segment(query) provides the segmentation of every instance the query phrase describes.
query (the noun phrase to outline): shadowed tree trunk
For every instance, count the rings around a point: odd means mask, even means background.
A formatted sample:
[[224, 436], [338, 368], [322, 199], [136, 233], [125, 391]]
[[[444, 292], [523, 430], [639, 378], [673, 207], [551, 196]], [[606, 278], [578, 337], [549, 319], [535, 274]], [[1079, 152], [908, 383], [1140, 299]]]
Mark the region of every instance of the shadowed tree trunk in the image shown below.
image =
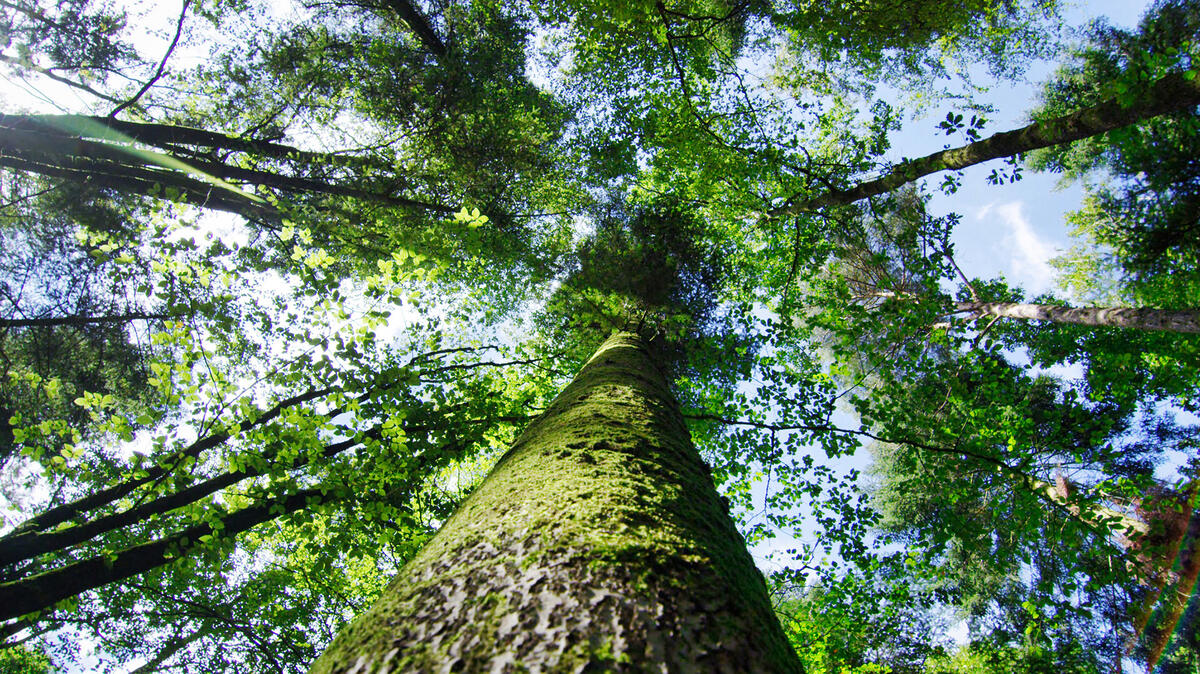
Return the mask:
[[1153, 671], [1173, 637], [1194, 590], [1200, 571], [1200, 514], [1194, 509], [1196, 493], [1192, 491], [1178, 501], [1172, 502], [1173, 508], [1165, 513], [1176, 525], [1177, 531], [1168, 530], [1170, 537], [1165, 543], [1168, 553], [1162, 561], [1163, 565], [1161, 582], [1152, 586], [1133, 616], [1135, 634], [1140, 636], [1146, 651], [1147, 672]]
[[1190, 599], [1200, 572], [1200, 511], [1194, 510], [1198, 488], [1194, 485], [1180, 492], [1166, 490], [1141, 500], [1132, 515], [1098, 505], [1087, 506], [1086, 511], [1069, 501], [1074, 485], [1060, 474], [1053, 485], [1034, 479], [1029, 484], [1040, 495], [1068, 510], [1083, 521], [1102, 528], [1111, 528], [1119, 545], [1131, 553], [1130, 570], [1147, 591], [1131, 612], [1130, 618], [1133, 630], [1128, 646], [1131, 650], [1141, 643], [1146, 651], [1146, 672], [1152, 672], [1170, 641]]
[[320, 489], [310, 489], [283, 496], [252, 506], [246, 507], [218, 520], [218, 528], [209, 523], [197, 524], [174, 534], [118, 551], [109, 556], [99, 555], [86, 558], [66, 566], [8, 583], [0, 583], [0, 620], [15, 618], [53, 606], [57, 602], [116, 581], [131, 577], [169, 563], [174, 556], [181, 556], [203, 536], [233, 536], [286, 513], [310, 507], [327, 499]]
[[418, 37], [427, 50], [436, 56], [441, 57], [446, 55], [447, 50], [445, 45], [433, 29], [428, 20], [409, 0], [385, 0], [385, 4], [398, 14], [409, 26]]
[[125, 323], [140, 320], [164, 320], [174, 317], [168, 313], [128, 313], [130, 314], [92, 316], [84, 315], [19, 319], [15, 318], [7, 319], [0, 319], [0, 329], [11, 328], [38, 327], [49, 327], [65, 325], [73, 326], [90, 325], [106, 323]]
[[[344, 182], [319, 175], [307, 176], [305, 171], [319, 174], [330, 167], [370, 166], [370, 161], [319, 153], [303, 152], [275, 143], [242, 139], [188, 127], [113, 121], [98, 122], [94, 117], [0, 115], [0, 166], [17, 170], [159, 198], [173, 193], [175, 199], [201, 207], [230, 212], [252, 218], [273, 219], [281, 213], [264, 197], [241, 190], [241, 185], [255, 185], [290, 194], [316, 194], [340, 196], [435, 213], [454, 213], [452, 207], [405, 198], [386, 185], [363, 189], [347, 177]], [[273, 169], [246, 168], [235, 161], [218, 160], [199, 150], [199, 146], [220, 150], [228, 149], [253, 153], [247, 157], [279, 159], [295, 163], [296, 176]], [[140, 141], [164, 151], [155, 153], [132, 145], [129, 141]], [[195, 144], [198, 148], [178, 148], [177, 143]]]
[[1176, 72], [1153, 83], [1139, 100], [1128, 106], [1113, 98], [1067, 115], [1031, 124], [1019, 129], [995, 134], [985, 139], [904, 162], [879, 178], [859, 184], [847, 190], [835, 190], [820, 196], [797, 202], [795, 196], [787, 203], [768, 212], [770, 216], [794, 215], [828, 206], [843, 205], [889, 192], [925, 176], [942, 171], [962, 169], [994, 159], [1013, 156], [1034, 150], [1075, 141], [1136, 123], [1160, 115], [1196, 106], [1200, 101], [1200, 78], [1188, 79]]
[[373, 608], [345, 629], [313, 667], [313, 674], [419, 671], [509, 672], [514, 671], [634, 671], [797, 672], [802, 670], [771, 610], [764, 583], [718, 495], [709, 471], [695, 450], [663, 374], [654, 366], [643, 339], [630, 332], [612, 335], [541, 417], [531, 424], [482, 483], [423, 550], [400, 571]]
[[960, 302], [955, 305], [957, 312], [970, 313], [976, 317], [989, 316], [1029, 320], [1038, 320], [1101, 327], [1112, 327], [1190, 333], [1200, 333], [1200, 312], [1193, 310], [1168, 310], [1148, 308], [1108, 307], [1074, 307], [1057, 305], [996, 302]]

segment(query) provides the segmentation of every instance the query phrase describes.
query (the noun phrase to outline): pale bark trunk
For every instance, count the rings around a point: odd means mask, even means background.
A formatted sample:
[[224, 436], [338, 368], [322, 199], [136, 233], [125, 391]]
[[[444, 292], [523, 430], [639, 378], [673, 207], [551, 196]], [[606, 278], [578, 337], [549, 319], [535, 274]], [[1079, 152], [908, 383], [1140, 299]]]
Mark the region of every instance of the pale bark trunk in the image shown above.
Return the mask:
[[1062, 487], [1036, 479], [1030, 479], [1028, 483], [1031, 489], [1040, 496], [1067, 509], [1071, 514], [1088, 524], [1100, 528], [1110, 528], [1118, 535], [1123, 547], [1128, 547], [1129, 538], [1145, 535], [1149, 530], [1149, 526], [1141, 520], [1131, 515], [1097, 504], [1089, 505], [1086, 511], [1072, 503]]
[[696, 452], [665, 379], [653, 364], [641, 337], [620, 332], [607, 340], [547, 411], [527, 429], [430, 543], [400, 571], [373, 608], [345, 629], [312, 668], [312, 673], [584, 671], [796, 672], [802, 669], [771, 611], [764, 582], [716, 491], [709, 471]]
[[1168, 310], [1148, 308], [1108, 307], [1073, 307], [1056, 305], [995, 302], [960, 302], [955, 305], [957, 312], [973, 313], [976, 317], [989, 316], [1027, 320], [1036, 320], [1101, 327], [1114, 327], [1156, 331], [1166, 331], [1186, 333], [1200, 333], [1200, 310]]
[[1064, 116], [1030, 124], [1022, 128], [996, 134], [985, 139], [904, 162], [877, 179], [865, 182], [846, 190], [838, 190], [799, 202], [794, 202], [795, 197], [786, 204], [767, 213], [772, 216], [793, 215], [832, 205], [843, 205], [889, 192], [925, 176], [942, 171], [961, 169], [995, 159], [1078, 140], [1130, 125], [1160, 115], [1200, 105], [1200, 77], [1189, 80], [1177, 73], [1164, 77], [1152, 84], [1146, 94], [1132, 106], [1126, 107], [1114, 98]]

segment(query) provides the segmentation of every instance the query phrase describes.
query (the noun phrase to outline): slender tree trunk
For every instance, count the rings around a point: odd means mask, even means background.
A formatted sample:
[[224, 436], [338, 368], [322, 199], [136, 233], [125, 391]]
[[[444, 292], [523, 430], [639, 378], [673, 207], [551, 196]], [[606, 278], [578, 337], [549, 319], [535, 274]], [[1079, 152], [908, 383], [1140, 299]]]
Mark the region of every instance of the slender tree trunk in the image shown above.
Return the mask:
[[446, 46], [438, 36], [425, 16], [408, 0], [386, 0], [386, 4], [404, 20], [418, 37], [427, 50], [436, 56], [441, 57], [445, 56], [447, 52]]
[[[320, 178], [287, 175], [276, 171], [246, 168], [225, 162], [174, 153], [149, 153], [124, 144], [87, 140], [86, 136], [104, 136], [108, 132], [117, 133], [118, 129], [108, 124], [92, 134], [85, 129], [78, 135], [65, 134], [63, 130], [36, 119], [22, 123], [20, 119], [7, 126], [0, 124], [0, 166], [156, 197], [164, 196], [166, 188], [174, 188], [179, 198], [191, 204], [253, 217], [272, 217], [279, 214], [265, 199], [212, 179], [233, 180], [293, 193], [323, 194], [348, 197], [392, 205], [449, 214], [456, 210], [452, 207], [404, 198], [385, 191], [371, 191]], [[192, 174], [205, 174], [206, 180]]]
[[[1200, 573], [1200, 512], [1194, 508], [1196, 496], [1195, 490], [1185, 492], [1182, 498], [1170, 498], [1145, 512], [1146, 521], [1103, 506], [1093, 505], [1085, 512], [1069, 502], [1069, 484], [1060, 477], [1055, 485], [1033, 479], [1030, 484], [1035, 491], [1052, 502], [1063, 506], [1083, 521], [1098, 527], [1112, 527], [1119, 544], [1132, 554], [1131, 569], [1140, 583], [1146, 586], [1146, 594], [1131, 613], [1130, 620], [1133, 630], [1128, 646], [1131, 651], [1140, 641], [1146, 648], [1147, 672], [1152, 672], [1172, 638], [1191, 597]], [[1151, 541], [1156, 536], [1162, 540]]]
[[171, 639], [163, 647], [152, 660], [133, 670], [129, 674], [151, 674], [160, 671], [161, 665], [180, 651], [186, 648], [191, 644], [207, 636], [212, 629], [208, 627], [202, 627], [187, 635]]
[[[1184, 512], [1188, 525], [1180, 541], [1173, 546], [1174, 558], [1166, 560], [1165, 587], [1158, 587], [1147, 597], [1148, 603], [1143, 608], [1143, 614], [1135, 617], [1137, 631], [1142, 634], [1147, 656], [1147, 672], [1152, 672], [1176, 633], [1178, 624], [1190, 600], [1200, 573], [1200, 513], [1194, 509], [1195, 499], [1194, 493], [1190, 500], [1184, 503]], [[1151, 611], [1156, 608], [1158, 613], [1151, 619]]]
[[36, 327], [50, 327], [64, 325], [76, 326], [109, 323], [124, 323], [139, 320], [164, 320], [172, 318], [173, 314], [161, 313], [154, 314], [140, 313], [129, 313], [131, 314], [91, 316], [84, 315], [27, 319], [0, 319], [0, 329], [9, 328]]
[[422, 551], [402, 569], [373, 608], [341, 632], [311, 671], [319, 674], [418, 671], [507, 672], [545, 671], [797, 672], [802, 670], [771, 611], [764, 583], [716, 491], [710, 474], [693, 445], [662, 373], [656, 369], [640, 336], [619, 332], [606, 341], [549, 409], [526, 429], [485, 480]]
[[828, 206], [849, 204], [859, 200], [889, 192], [925, 176], [942, 171], [961, 169], [995, 159], [1078, 140], [1116, 129], [1167, 113], [1200, 105], [1200, 77], [1189, 80], [1176, 72], [1153, 83], [1143, 97], [1130, 106], [1122, 105], [1117, 99], [1108, 99], [1096, 105], [1056, 118], [1030, 124], [1022, 128], [996, 134], [985, 139], [904, 162], [877, 179], [862, 183], [846, 190], [836, 190], [817, 197], [796, 202], [798, 195], [782, 206], [769, 211], [770, 216], [794, 215]]
[[0, 114], [0, 127], [17, 131], [34, 132], [67, 140], [86, 138], [125, 142], [133, 140], [171, 152], [177, 151], [181, 145], [245, 152], [257, 156], [322, 164], [327, 166], [362, 165], [383, 169], [389, 166], [378, 161], [352, 155], [305, 151], [291, 146], [269, 141], [230, 135], [186, 126], [118, 120], [110, 117], [79, 115], [32, 115]]
[[167, 188], [177, 190], [177, 200], [200, 207], [228, 212], [251, 219], [273, 220], [280, 216], [279, 210], [252, 195], [231, 192], [178, 172], [141, 167], [98, 163], [94, 161], [72, 157], [50, 158], [43, 156], [32, 158], [20, 156], [21, 150], [5, 143], [0, 137], [0, 166], [12, 169], [116, 190], [124, 193], [163, 198]]
[[1166, 331], [1188, 333], [1200, 333], [1200, 310], [1167, 310], [1147, 308], [1105, 307], [1074, 307], [1055, 305], [994, 302], [960, 302], [955, 305], [957, 312], [974, 314], [975, 317], [990, 316], [1028, 320], [1038, 320], [1101, 327], [1114, 327], [1156, 331]]
[[56, 569], [9, 583], [0, 583], [0, 620], [6, 620], [51, 607], [57, 602], [96, 588], [137, 575], [172, 562], [168, 554], [184, 555], [204, 535], [233, 536], [281, 515], [312, 506], [329, 498], [319, 489], [309, 489], [239, 510], [220, 519], [219, 531], [208, 523], [195, 525], [169, 536], [123, 549], [108, 557], [102, 555], [90, 557]]

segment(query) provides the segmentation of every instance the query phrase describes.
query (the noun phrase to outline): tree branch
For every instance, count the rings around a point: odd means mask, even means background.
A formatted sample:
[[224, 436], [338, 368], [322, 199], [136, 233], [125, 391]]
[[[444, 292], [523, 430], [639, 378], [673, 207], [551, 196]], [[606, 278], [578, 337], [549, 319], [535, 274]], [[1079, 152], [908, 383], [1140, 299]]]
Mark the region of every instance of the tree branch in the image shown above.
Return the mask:
[[8, 63], [40, 74], [52, 80], [84, 92], [108, 102], [119, 103], [119, 99], [103, 93], [87, 85], [56, 74], [51, 70], [11, 56], [0, 54], [0, 62]]
[[846, 205], [862, 199], [890, 192], [905, 184], [936, 172], [961, 169], [987, 161], [1082, 139], [1133, 124], [1156, 116], [1200, 105], [1200, 78], [1189, 80], [1179, 73], [1172, 73], [1153, 83], [1144, 97], [1128, 108], [1113, 98], [1064, 116], [1030, 124], [1020, 129], [1000, 133], [967, 145], [934, 153], [925, 157], [904, 162], [883, 176], [845, 190], [832, 190], [824, 195], [799, 201], [803, 195], [795, 194], [784, 205], [766, 212], [769, 217], [800, 214], [829, 206]]
[[[44, 530], [122, 498], [141, 486], [149, 483], [163, 476], [168, 470], [160, 465], [156, 465], [146, 469], [146, 475], [101, 490], [93, 494], [50, 509], [20, 524], [11, 532], [0, 538], [0, 543], [25, 532]], [[322, 389], [314, 389], [283, 400], [253, 419], [244, 419], [237, 423], [238, 433], [273, 421], [286, 409], [334, 393], [339, 387], [327, 387]], [[205, 451], [216, 447], [228, 440], [232, 434], [222, 432], [198, 439], [175, 456], [175, 460], [191, 457], [195, 458]]]
[[438, 57], [444, 57], [447, 53], [447, 48], [438, 36], [425, 16], [418, 11], [409, 0], [384, 0], [387, 5], [405, 21], [417, 36], [426, 49]]
[[154, 74], [139, 90], [134, 96], [111, 111], [108, 116], [114, 118], [121, 112], [136, 103], [163, 75], [167, 62], [174, 51], [180, 39], [187, 12], [192, 0], [184, 0], [177, 24], [174, 37], [158, 66]]
[[[224, 473], [171, 494], [160, 497], [129, 509], [57, 531], [42, 533], [31, 532], [8, 536], [0, 540], [0, 565], [12, 564], [41, 554], [74, 546], [106, 533], [191, 504], [223, 488], [231, 486], [247, 478], [261, 475], [269, 469], [266, 464], [275, 459], [274, 452], [263, 456], [263, 468], [248, 468]], [[362, 439], [354, 437], [327, 446], [321, 451], [324, 458], [332, 457], [349, 448], [361, 443]], [[300, 468], [309, 462], [309, 454], [302, 454], [292, 461], [288, 469]], [[363, 433], [362, 438], [381, 438], [381, 428], [375, 427]]]

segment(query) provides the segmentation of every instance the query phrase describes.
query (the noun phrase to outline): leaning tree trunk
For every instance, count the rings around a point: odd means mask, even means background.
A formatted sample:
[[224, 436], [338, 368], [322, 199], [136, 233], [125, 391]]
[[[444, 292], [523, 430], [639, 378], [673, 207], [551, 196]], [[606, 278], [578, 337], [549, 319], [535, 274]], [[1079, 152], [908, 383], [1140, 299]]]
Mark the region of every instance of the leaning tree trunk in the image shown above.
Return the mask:
[[969, 313], [976, 317], [989, 316], [1029, 320], [1038, 320], [1101, 327], [1113, 327], [1157, 331], [1166, 331], [1188, 333], [1200, 333], [1200, 310], [1170, 310], [1146, 308], [1111, 307], [1074, 307], [1057, 305], [998, 302], [960, 302], [955, 305], [957, 313]]
[[998, 133], [987, 138], [959, 147], [939, 151], [921, 158], [905, 161], [880, 177], [844, 190], [838, 190], [797, 202], [801, 195], [796, 195], [785, 204], [768, 212], [773, 217], [805, 213], [824, 207], [850, 204], [863, 199], [893, 191], [906, 184], [940, 171], [962, 169], [994, 159], [1013, 156], [1043, 148], [1079, 140], [1137, 123], [1157, 116], [1190, 108], [1200, 104], [1200, 78], [1195, 77], [1195, 71], [1169, 74], [1152, 83], [1139, 99], [1128, 105], [1116, 98], [1107, 99], [1095, 105], [1058, 117], [1032, 123], [1019, 129]]
[[794, 672], [802, 670], [771, 610], [764, 582], [715, 489], [710, 473], [695, 449], [662, 373], [655, 368], [642, 337], [619, 332], [607, 340], [544, 414], [527, 428], [479, 487], [391, 583], [373, 608], [342, 631], [312, 669], [312, 673], [583, 671]]
[[1169, 569], [1171, 577], [1170, 581], [1162, 591], [1164, 595], [1159, 604], [1159, 614], [1151, 625], [1146, 627], [1146, 619], [1139, 617], [1144, 633], [1147, 661], [1147, 672], [1153, 671], [1176, 632], [1180, 620], [1193, 594], [1200, 572], [1200, 513], [1193, 509], [1196, 495], [1192, 494], [1183, 511], [1188, 522], [1187, 529], [1178, 545], [1173, 567]]

